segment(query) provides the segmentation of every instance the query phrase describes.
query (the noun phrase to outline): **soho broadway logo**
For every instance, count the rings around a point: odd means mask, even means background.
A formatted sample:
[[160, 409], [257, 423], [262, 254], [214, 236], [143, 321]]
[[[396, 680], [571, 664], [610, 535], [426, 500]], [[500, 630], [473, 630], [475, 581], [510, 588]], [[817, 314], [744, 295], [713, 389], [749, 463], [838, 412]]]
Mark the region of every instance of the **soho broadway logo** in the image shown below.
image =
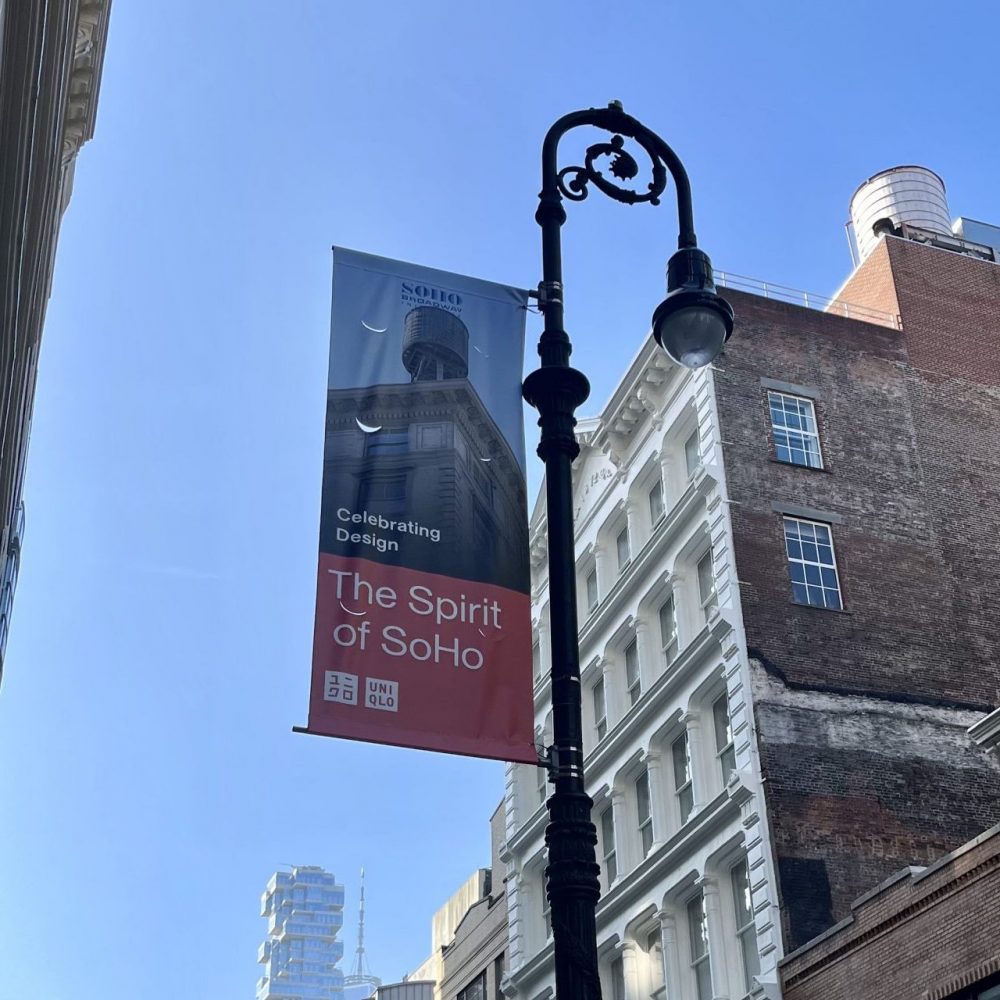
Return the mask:
[[459, 293], [421, 283], [417, 283], [410, 281], [401, 281], [401, 300], [404, 305], [413, 308], [420, 306], [433, 306], [456, 315], [462, 313], [463, 299]]
[[[355, 674], [337, 671], [325, 671], [324, 700], [350, 706], [358, 706], [359, 677]], [[384, 711], [398, 712], [398, 682], [369, 677], [365, 679], [365, 691], [363, 707]]]

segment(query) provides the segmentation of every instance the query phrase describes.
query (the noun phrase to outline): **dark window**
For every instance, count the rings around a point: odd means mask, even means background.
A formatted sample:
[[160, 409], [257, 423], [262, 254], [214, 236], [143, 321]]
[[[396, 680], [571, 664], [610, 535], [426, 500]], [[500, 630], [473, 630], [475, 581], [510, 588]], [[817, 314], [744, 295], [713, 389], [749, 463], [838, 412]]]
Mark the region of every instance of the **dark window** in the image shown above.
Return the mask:
[[384, 455], [406, 453], [409, 449], [409, 430], [395, 431], [382, 430], [374, 433], [367, 434], [365, 438], [366, 448], [366, 455]]
[[407, 492], [407, 483], [406, 476], [374, 476], [362, 478], [359, 484], [359, 506], [366, 508], [373, 505], [377, 507], [379, 512], [388, 512], [387, 505], [394, 510], [402, 510], [401, 502], [406, 500]]
[[484, 969], [474, 980], [457, 993], [457, 1000], [487, 1000], [486, 987], [486, 974]]

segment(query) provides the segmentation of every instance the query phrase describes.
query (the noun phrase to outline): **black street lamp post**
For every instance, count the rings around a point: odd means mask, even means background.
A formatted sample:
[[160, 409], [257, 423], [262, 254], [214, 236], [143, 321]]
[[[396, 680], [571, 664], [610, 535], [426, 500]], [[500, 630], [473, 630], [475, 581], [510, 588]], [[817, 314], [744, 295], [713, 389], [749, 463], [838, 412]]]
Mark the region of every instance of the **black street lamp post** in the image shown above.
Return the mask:
[[[538, 347], [542, 366], [524, 379], [523, 396], [540, 414], [541, 437], [537, 452], [545, 464], [548, 537], [553, 743], [546, 760], [554, 792], [548, 799], [549, 821], [545, 836], [548, 853], [546, 879], [553, 933], [557, 1000], [600, 1000], [595, 911], [600, 894], [595, 849], [597, 839], [583, 773], [582, 728], [571, 469], [579, 450], [574, 434], [575, 410], [590, 395], [587, 377], [570, 366], [571, 343], [564, 329], [560, 229], [566, 218], [562, 200], [582, 201], [591, 183], [607, 196], [628, 204], [647, 202], [656, 206], [671, 174], [677, 191], [679, 224], [678, 251], [668, 260], [667, 297], [653, 315], [653, 331], [657, 341], [675, 362], [691, 369], [711, 363], [733, 330], [733, 309], [716, 293], [709, 257], [696, 247], [689, 181], [673, 149], [614, 102], [607, 108], [574, 112], [556, 121], [545, 137], [542, 154], [542, 188], [536, 218], [542, 230], [543, 276], [538, 295], [545, 326]], [[557, 146], [563, 134], [579, 126], [595, 126], [611, 134], [611, 140], [587, 147], [584, 165], [558, 169]], [[640, 167], [624, 147], [626, 137], [636, 141], [651, 159], [652, 179], [644, 193], [621, 185], [637, 176]], [[611, 181], [597, 167], [598, 162], [608, 164]]]

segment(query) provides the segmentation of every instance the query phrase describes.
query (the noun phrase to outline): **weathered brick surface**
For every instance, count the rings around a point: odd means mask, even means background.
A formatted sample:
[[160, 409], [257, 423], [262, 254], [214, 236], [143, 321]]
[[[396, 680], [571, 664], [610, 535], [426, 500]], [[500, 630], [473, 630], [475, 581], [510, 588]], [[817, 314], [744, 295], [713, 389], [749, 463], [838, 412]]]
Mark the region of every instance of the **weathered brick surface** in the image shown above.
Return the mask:
[[[902, 316], [903, 332], [732, 291], [738, 325], [716, 373], [740, 589], [754, 680], [755, 716], [776, 861], [786, 950], [847, 915], [851, 901], [904, 865], [925, 864], [1000, 820], [1000, 765], [972, 745], [965, 728], [1000, 701], [1000, 445], [1000, 329], [977, 338], [979, 356], [944, 362], [937, 344], [949, 342], [959, 355], [968, 327], [986, 328], [984, 301], [1000, 267], [889, 239], [879, 246], [842, 293], [847, 299]], [[832, 527], [846, 611], [839, 613], [792, 604], [780, 516], [772, 502], [811, 507], [843, 518]], [[763, 376], [816, 389], [825, 472], [774, 462]], [[964, 263], [975, 266], [969, 302], [958, 293]], [[1000, 316], [999, 284], [992, 308]]]
[[974, 842], [924, 872], [902, 871], [852, 906], [844, 924], [785, 959], [780, 966], [784, 1000], [897, 1000], [902, 997], [938, 1000], [1000, 973], [1000, 948], [995, 917], [1000, 891], [1000, 827], [995, 827]]

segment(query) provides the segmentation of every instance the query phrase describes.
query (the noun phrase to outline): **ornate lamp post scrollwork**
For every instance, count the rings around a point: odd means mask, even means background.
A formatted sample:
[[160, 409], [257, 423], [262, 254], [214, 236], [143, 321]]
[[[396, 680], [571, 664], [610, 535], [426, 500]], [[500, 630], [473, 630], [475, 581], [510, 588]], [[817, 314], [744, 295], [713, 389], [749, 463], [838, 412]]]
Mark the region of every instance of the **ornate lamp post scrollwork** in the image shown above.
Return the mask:
[[[562, 200], [583, 201], [593, 187], [621, 203], [658, 205], [671, 176], [678, 197], [678, 249], [667, 264], [667, 297], [654, 312], [653, 331], [658, 342], [676, 363], [693, 368], [710, 364], [732, 332], [734, 311], [716, 292], [709, 258], [696, 246], [689, 180], [677, 154], [659, 137], [614, 103], [605, 108], [574, 112], [558, 120], [547, 133], [542, 148], [542, 188], [536, 218], [542, 230], [543, 275], [538, 294], [545, 325], [537, 347], [542, 365], [525, 379], [522, 395], [539, 411], [540, 441], [537, 452], [545, 464], [548, 534], [553, 743], [546, 761], [554, 790], [548, 801], [546, 882], [553, 928], [557, 1000], [600, 1000], [595, 911], [600, 892], [595, 851], [597, 836], [591, 817], [592, 802], [584, 785], [571, 470], [579, 448], [574, 436], [575, 410], [590, 395], [587, 377], [570, 366], [571, 342], [563, 327], [561, 227], [567, 218]], [[558, 143], [565, 133], [580, 126], [593, 126], [612, 134], [610, 140], [587, 147], [582, 166], [558, 167]], [[641, 174], [639, 162], [625, 148], [626, 137], [638, 144], [649, 158], [649, 179], [644, 190], [634, 182]]]

